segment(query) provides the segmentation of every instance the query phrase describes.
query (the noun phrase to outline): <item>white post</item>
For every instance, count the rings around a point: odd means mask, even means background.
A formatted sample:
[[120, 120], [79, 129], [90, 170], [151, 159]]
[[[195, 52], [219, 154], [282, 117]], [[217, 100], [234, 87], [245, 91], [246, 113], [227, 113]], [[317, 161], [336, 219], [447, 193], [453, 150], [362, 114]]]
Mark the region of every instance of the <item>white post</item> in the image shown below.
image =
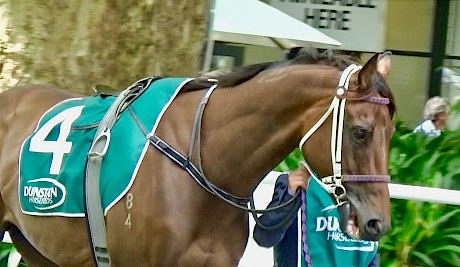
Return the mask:
[[209, 18], [208, 22], [207, 39], [206, 48], [204, 57], [204, 61], [202, 69], [202, 73], [204, 73], [209, 72], [211, 64], [214, 46], [214, 41], [212, 38], [213, 32], [213, 28], [215, 16], [215, 1], [217, 0], [209, 0], [210, 4]]

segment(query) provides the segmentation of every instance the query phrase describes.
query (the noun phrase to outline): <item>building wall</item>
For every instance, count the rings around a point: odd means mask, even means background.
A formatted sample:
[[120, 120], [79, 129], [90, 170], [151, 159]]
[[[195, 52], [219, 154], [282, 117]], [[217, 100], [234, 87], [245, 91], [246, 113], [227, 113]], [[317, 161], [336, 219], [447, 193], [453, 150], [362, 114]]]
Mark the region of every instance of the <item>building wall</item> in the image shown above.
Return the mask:
[[[405, 121], [409, 126], [413, 126], [422, 120], [423, 109], [427, 96], [430, 73], [430, 66], [431, 60], [428, 53], [431, 51], [431, 46], [434, 17], [435, 0], [404, 0], [392, 1], [387, 1], [386, 31], [385, 46], [387, 50], [396, 51], [404, 55], [395, 55], [392, 59], [392, 71], [389, 79], [389, 83], [394, 93], [396, 99], [398, 111], [396, 118]], [[413, 53], [413, 57], [408, 55]]]
[[284, 58], [284, 51], [279, 48], [271, 47], [255, 46], [251, 46], [247, 45], [245, 51], [245, 55], [244, 60], [249, 64], [253, 64], [257, 63], [274, 61], [281, 60]]
[[452, 0], [450, 3], [450, 11], [449, 16], [450, 18], [448, 26], [448, 31], [446, 53], [453, 55], [460, 56], [460, 1], [456, 0]]
[[422, 52], [430, 52], [431, 48], [431, 39], [433, 27], [433, 21], [435, 4], [435, 0], [399, 0], [397, 1], [387, 0], [386, 32], [385, 45], [387, 49]]
[[429, 82], [430, 58], [424, 57], [402, 56], [396, 55], [392, 57], [392, 70], [388, 82], [395, 96], [397, 107], [396, 119], [401, 120], [408, 126], [412, 127], [423, 120], [423, 110], [424, 104], [427, 99], [427, 86]]

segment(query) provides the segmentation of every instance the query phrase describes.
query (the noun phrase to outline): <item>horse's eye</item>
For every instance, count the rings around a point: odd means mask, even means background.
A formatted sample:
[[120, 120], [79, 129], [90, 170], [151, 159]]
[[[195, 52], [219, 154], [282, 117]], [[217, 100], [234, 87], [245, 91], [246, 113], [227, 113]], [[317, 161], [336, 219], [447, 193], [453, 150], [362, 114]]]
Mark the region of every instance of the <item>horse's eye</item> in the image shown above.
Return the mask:
[[362, 143], [366, 141], [368, 135], [368, 131], [365, 129], [360, 127], [356, 127], [358, 128], [353, 129], [353, 136], [355, 141], [359, 143]]

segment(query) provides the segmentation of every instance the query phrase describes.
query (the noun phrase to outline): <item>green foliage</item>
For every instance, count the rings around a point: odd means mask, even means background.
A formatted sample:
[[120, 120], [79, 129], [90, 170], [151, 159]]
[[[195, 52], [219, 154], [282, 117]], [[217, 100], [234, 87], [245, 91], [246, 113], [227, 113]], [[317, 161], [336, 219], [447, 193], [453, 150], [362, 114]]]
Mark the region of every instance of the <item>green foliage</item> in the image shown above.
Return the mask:
[[9, 243], [1, 243], [0, 250], [0, 266], [7, 266], [8, 260], [8, 256], [13, 247], [13, 245]]
[[[10, 265], [11, 263], [12, 262], [9, 263], [8, 260], [11, 253], [17, 253], [15, 249], [11, 243], [8, 243], [2, 242], [0, 246], [0, 266], [8, 266], [8, 262]], [[17, 266], [20, 267], [26, 267], [27, 265], [21, 260]]]
[[448, 121], [448, 129], [455, 131], [456, 130], [460, 130], [460, 99], [452, 105]]
[[[389, 234], [385, 235], [380, 242], [381, 266], [460, 266], [460, 226], [458, 222], [460, 218], [460, 210], [456, 206], [392, 199], [392, 228]], [[397, 130], [392, 139], [389, 157], [389, 171], [394, 183], [398, 183], [460, 190], [460, 131], [445, 131], [440, 137], [432, 138], [410, 132], [400, 124], [397, 124]]]
[[389, 172], [395, 182], [409, 184], [445, 188], [460, 189], [460, 169], [457, 167], [460, 166], [460, 131], [453, 132], [447, 131], [437, 138], [431, 138], [424, 135], [401, 131], [397, 130], [391, 141], [391, 147], [389, 155]]
[[298, 168], [299, 166], [299, 162], [303, 160], [303, 156], [299, 148], [296, 148], [295, 150], [291, 152], [289, 156], [284, 159], [274, 170], [277, 171], [283, 172], [285, 171], [294, 170]]
[[457, 223], [451, 223], [459, 221], [460, 209], [450, 206], [444, 205], [393, 199], [392, 202], [392, 230], [380, 240], [381, 266], [459, 266], [460, 262], [460, 228]]

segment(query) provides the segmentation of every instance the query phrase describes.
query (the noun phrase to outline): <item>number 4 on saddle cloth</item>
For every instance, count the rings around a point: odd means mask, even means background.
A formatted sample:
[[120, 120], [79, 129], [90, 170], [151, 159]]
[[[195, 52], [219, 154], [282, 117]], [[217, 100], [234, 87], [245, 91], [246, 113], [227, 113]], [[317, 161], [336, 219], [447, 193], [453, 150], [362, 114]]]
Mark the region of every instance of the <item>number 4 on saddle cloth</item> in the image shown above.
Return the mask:
[[[99, 123], [117, 96], [94, 97], [68, 99], [51, 108], [41, 118], [34, 132], [23, 142], [20, 153], [19, 168], [19, 192], [21, 208], [24, 213], [32, 215], [51, 216], [84, 217], [84, 183], [85, 167], [88, 153]], [[118, 200], [122, 198], [132, 185], [149, 144], [149, 140], [136, 124], [140, 123], [148, 132], [154, 133], [163, 114], [183, 86], [193, 79], [183, 78], [164, 78], [152, 82], [129, 106], [130, 110], [126, 109], [121, 112], [111, 131], [111, 137], [107, 152], [102, 162], [100, 174], [100, 193], [103, 209], [105, 214]], [[137, 122], [133, 118], [134, 112]]]

